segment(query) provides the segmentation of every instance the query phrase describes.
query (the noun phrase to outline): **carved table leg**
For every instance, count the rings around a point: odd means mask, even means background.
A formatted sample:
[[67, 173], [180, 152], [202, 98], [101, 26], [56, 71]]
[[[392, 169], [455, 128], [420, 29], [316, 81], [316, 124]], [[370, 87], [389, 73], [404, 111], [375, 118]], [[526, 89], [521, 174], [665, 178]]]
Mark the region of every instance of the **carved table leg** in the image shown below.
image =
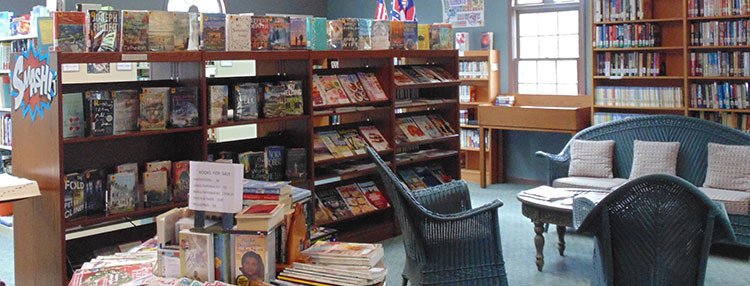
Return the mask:
[[536, 235], [534, 240], [537, 252], [536, 259], [537, 270], [541, 272], [544, 265], [544, 258], [543, 254], [544, 240], [543, 233], [544, 229], [544, 225], [541, 221], [537, 221], [533, 223], [535, 224], [534, 230]]
[[559, 254], [562, 256], [564, 256], [565, 246], [565, 242], [564, 237], [566, 233], [566, 227], [564, 226], [557, 226], [557, 232], [559, 241], [558, 246]]

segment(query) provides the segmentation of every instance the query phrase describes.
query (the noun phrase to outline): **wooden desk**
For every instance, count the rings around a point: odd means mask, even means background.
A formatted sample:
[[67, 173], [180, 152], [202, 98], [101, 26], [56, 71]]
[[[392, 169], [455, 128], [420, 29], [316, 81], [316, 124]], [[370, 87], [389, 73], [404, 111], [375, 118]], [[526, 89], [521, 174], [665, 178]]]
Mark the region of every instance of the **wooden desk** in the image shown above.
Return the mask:
[[[515, 106], [507, 107], [496, 106], [487, 104], [478, 106], [479, 138], [484, 138], [486, 130], [512, 130], [546, 132], [565, 133], [574, 134], [591, 125], [591, 117], [590, 108], [591, 96], [516, 95], [516, 101]], [[486, 188], [486, 157], [485, 152], [480, 152], [480, 184], [482, 188]], [[493, 169], [496, 165], [499, 170], [490, 170], [494, 173], [499, 172], [502, 179], [502, 144], [494, 144], [499, 150], [489, 153], [496, 154], [498, 164], [493, 164]], [[480, 150], [485, 150], [485, 140], [480, 140]]]

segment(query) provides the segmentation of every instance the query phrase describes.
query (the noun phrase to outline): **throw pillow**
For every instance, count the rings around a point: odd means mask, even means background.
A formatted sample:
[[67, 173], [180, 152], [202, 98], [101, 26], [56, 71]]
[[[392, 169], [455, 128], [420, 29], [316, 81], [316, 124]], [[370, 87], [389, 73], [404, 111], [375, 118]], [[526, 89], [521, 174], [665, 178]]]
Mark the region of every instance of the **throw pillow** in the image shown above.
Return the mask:
[[633, 150], [633, 163], [629, 178], [631, 180], [642, 176], [654, 174], [663, 174], [676, 175], [676, 168], [678, 155], [680, 146], [680, 142], [652, 142], [635, 140]]
[[713, 143], [708, 144], [707, 172], [704, 187], [734, 190], [750, 191], [750, 146], [740, 145], [725, 145]]
[[613, 178], [613, 159], [615, 142], [613, 140], [599, 141], [575, 140], [571, 143], [570, 150], [570, 156], [571, 158], [568, 176], [590, 177], [607, 178]]

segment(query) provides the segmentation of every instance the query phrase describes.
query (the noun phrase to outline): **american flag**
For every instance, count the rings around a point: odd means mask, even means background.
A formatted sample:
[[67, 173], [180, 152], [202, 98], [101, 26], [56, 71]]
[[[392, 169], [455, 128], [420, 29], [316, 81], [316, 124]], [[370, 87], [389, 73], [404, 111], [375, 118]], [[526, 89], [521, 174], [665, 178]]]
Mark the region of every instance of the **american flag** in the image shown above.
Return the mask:
[[416, 9], [413, 0], [393, 0], [392, 4], [391, 17], [392, 21], [416, 21]]
[[375, 20], [388, 20], [387, 8], [386, 7], [384, 3], [384, 0], [376, 0], [378, 1], [377, 6], [377, 10], [375, 18]]

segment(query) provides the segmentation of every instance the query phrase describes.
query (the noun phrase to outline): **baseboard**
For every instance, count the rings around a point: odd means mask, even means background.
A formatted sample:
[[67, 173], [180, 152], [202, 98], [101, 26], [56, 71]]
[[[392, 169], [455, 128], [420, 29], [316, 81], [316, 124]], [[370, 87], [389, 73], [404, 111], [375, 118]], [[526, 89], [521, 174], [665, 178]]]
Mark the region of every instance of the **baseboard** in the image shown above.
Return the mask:
[[546, 181], [542, 180], [534, 179], [523, 178], [511, 177], [506, 177], [506, 183], [519, 184], [533, 186], [537, 186], [546, 185]]

